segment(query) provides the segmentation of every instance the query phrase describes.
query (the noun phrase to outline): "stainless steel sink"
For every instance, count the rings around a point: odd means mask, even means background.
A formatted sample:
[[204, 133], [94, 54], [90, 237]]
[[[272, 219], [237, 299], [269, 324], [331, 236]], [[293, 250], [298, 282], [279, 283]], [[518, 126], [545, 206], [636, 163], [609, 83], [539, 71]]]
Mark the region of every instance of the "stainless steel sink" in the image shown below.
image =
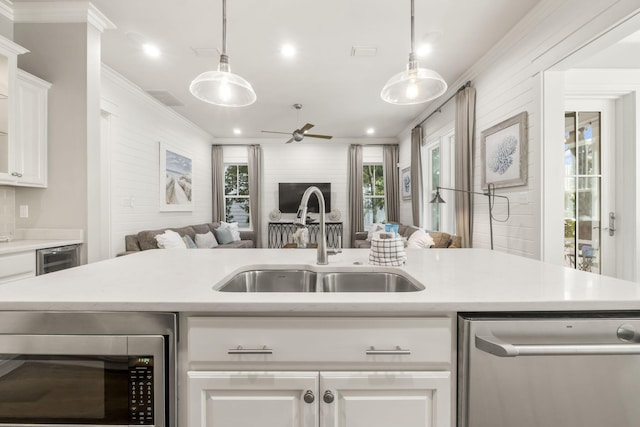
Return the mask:
[[237, 274], [221, 287], [218, 291], [229, 292], [316, 292], [317, 273], [306, 270], [251, 270]]
[[307, 270], [285, 269], [281, 270], [249, 270], [237, 274], [216, 290], [224, 292], [362, 292], [410, 292], [423, 290], [424, 286], [400, 274], [385, 272], [338, 272], [318, 273]]
[[423, 286], [401, 275], [393, 273], [373, 272], [341, 272], [337, 273], [327, 273], [322, 278], [324, 292], [410, 292], [424, 290]]

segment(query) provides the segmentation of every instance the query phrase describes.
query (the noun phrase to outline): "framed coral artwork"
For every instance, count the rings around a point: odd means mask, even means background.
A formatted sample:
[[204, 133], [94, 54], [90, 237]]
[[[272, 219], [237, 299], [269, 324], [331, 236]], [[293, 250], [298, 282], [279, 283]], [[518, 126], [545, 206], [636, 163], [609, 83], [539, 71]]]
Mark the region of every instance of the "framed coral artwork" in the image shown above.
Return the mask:
[[481, 133], [482, 186], [486, 190], [489, 184], [494, 184], [496, 188], [526, 185], [527, 181], [528, 147], [527, 142], [527, 112], [523, 112], [491, 127]]
[[400, 179], [401, 192], [401, 196], [403, 200], [411, 200], [411, 176], [410, 167], [402, 169]]

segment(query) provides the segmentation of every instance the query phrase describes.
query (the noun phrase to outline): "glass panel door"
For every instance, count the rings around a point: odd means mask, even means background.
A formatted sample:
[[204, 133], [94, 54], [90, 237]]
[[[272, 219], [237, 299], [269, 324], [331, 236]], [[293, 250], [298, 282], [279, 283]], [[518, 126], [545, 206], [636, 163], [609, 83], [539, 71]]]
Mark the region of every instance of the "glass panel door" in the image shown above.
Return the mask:
[[0, 355], [0, 423], [4, 425], [9, 424], [42, 424], [125, 425], [129, 424], [129, 358], [125, 356], [70, 356], [48, 355]]
[[564, 194], [565, 216], [564, 230], [565, 244], [565, 265], [581, 270], [601, 273], [600, 245], [601, 237], [601, 188], [602, 184], [601, 163], [601, 112], [565, 112], [564, 166], [565, 170]]

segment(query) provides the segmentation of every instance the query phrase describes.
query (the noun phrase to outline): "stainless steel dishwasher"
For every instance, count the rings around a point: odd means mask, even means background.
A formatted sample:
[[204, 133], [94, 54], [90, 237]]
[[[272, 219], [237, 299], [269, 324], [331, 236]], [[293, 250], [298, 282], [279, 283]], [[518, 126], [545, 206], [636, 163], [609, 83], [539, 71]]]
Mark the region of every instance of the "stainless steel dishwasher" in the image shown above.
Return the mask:
[[471, 314], [458, 316], [459, 336], [458, 427], [625, 427], [640, 426], [640, 313], [604, 313], [597, 315], [583, 313], [562, 315], [558, 314], [504, 315]]

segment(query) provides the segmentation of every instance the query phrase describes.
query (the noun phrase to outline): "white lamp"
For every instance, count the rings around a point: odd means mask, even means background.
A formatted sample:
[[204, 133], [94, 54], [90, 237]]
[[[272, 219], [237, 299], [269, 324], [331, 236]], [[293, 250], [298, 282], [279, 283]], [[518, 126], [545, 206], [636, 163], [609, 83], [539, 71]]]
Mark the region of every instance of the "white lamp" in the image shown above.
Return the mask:
[[426, 102], [434, 99], [444, 94], [447, 89], [447, 85], [443, 78], [436, 72], [430, 69], [420, 68], [414, 50], [414, 0], [411, 0], [411, 48], [407, 69], [391, 77], [384, 86], [381, 92], [381, 98], [385, 101], [393, 104], [402, 105], [408, 105]]
[[195, 78], [190, 85], [190, 92], [197, 98], [205, 102], [226, 107], [243, 107], [253, 104], [256, 100], [256, 95], [250, 83], [241, 77], [230, 72], [229, 58], [226, 52], [226, 0], [222, 0], [223, 4], [223, 46], [219, 65], [217, 70], [204, 72]]

